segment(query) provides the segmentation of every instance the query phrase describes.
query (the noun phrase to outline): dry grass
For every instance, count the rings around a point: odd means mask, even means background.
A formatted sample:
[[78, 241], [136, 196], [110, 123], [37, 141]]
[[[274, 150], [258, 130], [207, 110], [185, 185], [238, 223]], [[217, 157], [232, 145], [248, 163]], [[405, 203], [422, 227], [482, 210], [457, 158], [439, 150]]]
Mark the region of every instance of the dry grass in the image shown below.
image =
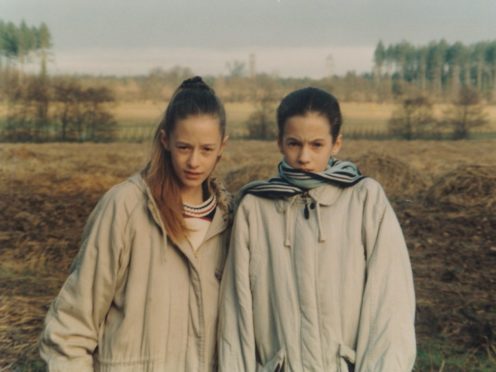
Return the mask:
[[496, 166], [492, 165], [472, 165], [470, 166], [461, 166], [446, 174], [438, 178], [435, 183], [431, 186], [427, 192], [427, 200], [430, 202], [435, 202], [450, 206], [466, 208], [481, 207], [492, 209], [496, 208]]
[[368, 153], [352, 160], [357, 164], [362, 173], [379, 181], [388, 195], [391, 197], [407, 197], [423, 191], [430, 180], [428, 176], [414, 169], [405, 162], [393, 157], [389, 155], [381, 154], [373, 152]]
[[341, 104], [344, 125], [343, 128], [344, 133], [367, 130], [382, 131], [387, 130], [387, 123], [395, 107], [395, 105], [391, 103], [378, 104], [374, 103], [365, 103], [345, 102]]
[[[339, 158], [355, 160], [366, 174], [379, 180], [392, 200], [406, 236], [414, 271], [417, 297], [417, 332], [420, 351], [431, 354], [431, 345], [436, 344], [440, 354], [433, 358], [428, 367], [438, 371], [441, 363], [446, 362], [446, 370], [476, 370], [486, 350], [495, 350], [496, 315], [494, 311], [496, 276], [496, 214], [494, 200], [494, 166], [496, 162], [495, 141], [434, 142], [430, 141], [399, 142], [346, 141]], [[19, 369], [24, 364], [33, 365], [38, 363], [36, 344], [44, 316], [51, 300], [55, 296], [67, 274], [67, 269], [78, 248], [78, 241], [85, 221], [96, 202], [109, 187], [125, 179], [145, 165], [149, 144], [3, 144], [0, 148], [0, 286], [0, 369], [10, 367]], [[227, 181], [232, 192], [248, 180], [270, 177], [280, 158], [276, 143], [261, 141], [231, 141], [216, 172]], [[453, 367], [451, 359], [463, 356], [462, 367]], [[489, 365], [489, 369], [496, 367], [496, 362]]]
[[[138, 101], [134, 102], [120, 102], [112, 107], [112, 112], [121, 126], [149, 126], [154, 127], [160, 120], [167, 104], [167, 102], [162, 103], [149, 101]], [[250, 103], [234, 103], [225, 103], [225, 108], [228, 121], [228, 129], [230, 134], [234, 136], [243, 136], [247, 134], [245, 123], [254, 109], [254, 105]]]
[[119, 102], [112, 108], [112, 112], [120, 125], [148, 125], [155, 126], [159, 121], [163, 113], [166, 103], [161, 103], [149, 101], [134, 101], [130, 102]]

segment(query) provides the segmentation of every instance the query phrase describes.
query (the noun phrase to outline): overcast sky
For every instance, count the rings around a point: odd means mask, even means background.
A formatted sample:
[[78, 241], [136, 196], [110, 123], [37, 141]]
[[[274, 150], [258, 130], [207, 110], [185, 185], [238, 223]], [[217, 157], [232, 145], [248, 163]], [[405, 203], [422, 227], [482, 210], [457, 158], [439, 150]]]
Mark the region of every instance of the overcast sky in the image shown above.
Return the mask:
[[116, 74], [124, 75], [146, 73], [153, 67], [169, 68], [175, 65], [188, 66], [197, 74], [217, 74], [227, 72], [226, 62], [236, 60], [247, 61], [250, 54], [255, 53], [257, 70], [287, 76], [321, 77], [332, 71], [339, 74], [352, 70], [362, 72], [371, 70], [373, 50], [380, 39], [387, 44], [406, 40], [418, 45], [443, 38], [449, 42], [460, 41], [467, 43], [496, 39], [496, 0], [221, 0], [0, 0], [0, 19], [17, 23], [23, 19], [30, 25], [47, 24], [52, 33], [54, 58], [50, 68], [52, 72], [66, 72]]

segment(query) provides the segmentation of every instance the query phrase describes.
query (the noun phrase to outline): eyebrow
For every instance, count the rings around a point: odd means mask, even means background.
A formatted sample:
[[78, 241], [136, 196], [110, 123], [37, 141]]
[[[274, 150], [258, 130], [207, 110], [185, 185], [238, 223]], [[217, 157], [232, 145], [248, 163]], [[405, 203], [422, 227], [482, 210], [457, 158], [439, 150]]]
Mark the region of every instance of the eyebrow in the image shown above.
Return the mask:
[[[305, 141], [303, 141], [294, 137], [288, 137], [287, 136], [286, 141], [291, 141], [300, 142], [300, 143]], [[325, 138], [316, 138], [314, 139], [309, 140], [306, 142], [325, 142]]]
[[[176, 145], [188, 146], [192, 146], [192, 144], [190, 143], [178, 140], [176, 143]], [[214, 147], [218, 144], [214, 143], [204, 143], [199, 145], [203, 147], [208, 146]]]

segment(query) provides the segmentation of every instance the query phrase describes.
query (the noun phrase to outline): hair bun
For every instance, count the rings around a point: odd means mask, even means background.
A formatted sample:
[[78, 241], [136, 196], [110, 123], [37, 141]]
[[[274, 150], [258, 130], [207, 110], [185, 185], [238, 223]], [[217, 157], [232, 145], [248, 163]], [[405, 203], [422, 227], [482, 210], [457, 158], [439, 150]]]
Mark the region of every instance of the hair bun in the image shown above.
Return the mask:
[[200, 76], [197, 76], [184, 80], [181, 84], [179, 88], [182, 89], [200, 89], [211, 90], [211, 89], [203, 80]]

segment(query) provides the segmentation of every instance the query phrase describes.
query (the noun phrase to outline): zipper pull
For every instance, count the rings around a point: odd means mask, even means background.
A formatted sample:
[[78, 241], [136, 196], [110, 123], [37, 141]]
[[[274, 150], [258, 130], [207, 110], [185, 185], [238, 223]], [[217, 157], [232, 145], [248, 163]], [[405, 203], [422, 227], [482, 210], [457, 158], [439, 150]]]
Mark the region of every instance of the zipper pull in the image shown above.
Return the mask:
[[306, 191], [302, 196], [303, 196], [305, 204], [304, 209], [304, 215], [305, 219], [309, 219], [309, 214], [308, 199], [308, 195]]

